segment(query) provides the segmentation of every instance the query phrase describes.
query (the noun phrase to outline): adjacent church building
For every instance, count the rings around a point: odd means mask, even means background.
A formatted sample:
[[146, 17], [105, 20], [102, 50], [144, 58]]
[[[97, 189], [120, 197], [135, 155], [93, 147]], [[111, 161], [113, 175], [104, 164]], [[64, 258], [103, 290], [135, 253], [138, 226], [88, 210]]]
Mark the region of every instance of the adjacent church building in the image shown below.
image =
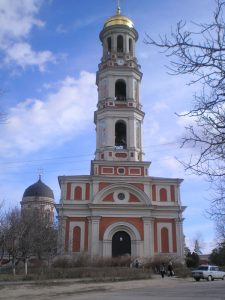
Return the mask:
[[185, 207], [181, 206], [180, 191], [181, 179], [173, 178], [162, 178], [149, 176], [149, 170], [150, 162], [144, 161], [142, 145], [142, 128], [145, 114], [142, 110], [140, 95], [140, 90], [142, 75], [136, 56], [135, 50], [138, 34], [133, 23], [128, 17], [121, 15], [119, 7], [117, 13], [106, 21], [100, 34], [100, 38], [102, 45], [102, 55], [96, 76], [96, 83], [98, 91], [98, 99], [97, 108], [94, 114], [94, 122], [96, 126], [96, 145], [95, 158], [91, 163], [90, 175], [84, 176], [58, 176], [61, 192], [60, 203], [55, 205], [58, 213], [59, 225], [59, 232], [58, 249], [60, 254], [69, 254], [73, 255], [86, 253], [91, 256], [112, 257], [124, 255], [130, 255], [134, 257], [150, 257], [161, 254], [173, 255], [182, 259], [184, 250], [184, 241], [182, 223], [182, 213]]

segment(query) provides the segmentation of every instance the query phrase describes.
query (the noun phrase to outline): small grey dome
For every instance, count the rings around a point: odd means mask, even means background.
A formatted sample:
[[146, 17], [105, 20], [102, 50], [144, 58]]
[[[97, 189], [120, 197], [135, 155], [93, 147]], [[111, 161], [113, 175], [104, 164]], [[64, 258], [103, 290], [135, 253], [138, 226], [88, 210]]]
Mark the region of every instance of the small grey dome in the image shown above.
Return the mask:
[[24, 193], [23, 195], [23, 199], [25, 197], [47, 197], [53, 199], [54, 199], [54, 195], [52, 190], [45, 184], [41, 181], [41, 178], [39, 178], [39, 180], [35, 183], [27, 188]]

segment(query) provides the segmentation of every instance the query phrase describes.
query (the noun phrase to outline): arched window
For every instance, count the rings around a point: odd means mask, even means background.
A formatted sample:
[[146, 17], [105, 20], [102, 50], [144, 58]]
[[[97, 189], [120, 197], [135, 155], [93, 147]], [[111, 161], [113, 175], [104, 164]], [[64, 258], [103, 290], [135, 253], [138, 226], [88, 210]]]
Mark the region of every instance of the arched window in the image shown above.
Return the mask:
[[129, 38], [129, 51], [132, 55], [133, 53], [133, 42], [131, 38]]
[[74, 196], [74, 200], [82, 200], [82, 191], [81, 186], [80, 188], [79, 186], [75, 188]]
[[75, 228], [74, 226], [73, 233], [73, 238], [72, 251], [75, 252], [79, 252], [81, 251], [80, 247], [81, 243], [81, 231], [80, 227], [76, 226]]
[[117, 52], [122, 53], [123, 51], [123, 38], [120, 34], [118, 37], [117, 35]]
[[125, 81], [120, 79], [121, 80], [117, 80], [115, 84], [115, 96], [116, 100], [121, 101], [125, 101], [126, 99], [126, 85]]
[[107, 48], [108, 52], [112, 52], [111, 51], [112, 46], [111, 37], [108, 37], [107, 40]]
[[163, 201], [167, 201], [167, 192], [165, 188], [161, 188], [160, 191], [160, 201], [165, 202]]
[[164, 253], [169, 253], [169, 238], [168, 229], [165, 227], [164, 226], [161, 230], [161, 252]]
[[122, 149], [126, 149], [127, 145], [127, 139], [126, 128], [126, 124], [122, 121], [117, 121], [115, 125], [115, 146], [117, 147], [121, 147]]
[[51, 222], [51, 211], [48, 209], [44, 211], [45, 220], [48, 222]]

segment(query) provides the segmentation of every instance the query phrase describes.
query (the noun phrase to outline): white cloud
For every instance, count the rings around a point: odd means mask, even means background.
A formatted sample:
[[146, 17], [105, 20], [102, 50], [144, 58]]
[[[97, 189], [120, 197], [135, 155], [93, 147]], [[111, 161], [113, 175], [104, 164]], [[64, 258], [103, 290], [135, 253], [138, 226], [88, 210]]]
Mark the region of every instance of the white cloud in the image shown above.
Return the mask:
[[36, 52], [32, 50], [30, 45], [27, 43], [15, 43], [13, 46], [8, 48], [6, 52], [6, 56], [5, 61], [7, 63], [13, 63], [15, 62], [24, 69], [27, 66], [38, 66], [40, 71], [45, 71], [46, 66], [47, 62], [55, 62], [55, 58], [51, 52], [49, 51], [44, 51]]
[[36, 17], [43, 1], [41, 0], [0, 0], [0, 50], [5, 57], [3, 61], [11, 66], [15, 66], [15, 64], [23, 68], [34, 65], [38, 67], [41, 71], [45, 70], [47, 62], [51, 62], [54, 61], [54, 55], [49, 51], [38, 51], [33, 50], [30, 44], [28, 44], [26, 40], [34, 27], [42, 27], [45, 25], [43, 21], [37, 18]]
[[27, 154], [31, 152], [36, 151], [44, 147], [59, 144], [71, 139], [92, 123], [93, 113], [97, 99], [97, 93], [95, 83], [95, 74], [82, 71], [79, 78], [68, 77], [58, 83], [56, 91], [48, 93], [44, 99], [27, 99], [12, 108], [9, 115], [7, 124], [4, 124], [1, 133], [1, 137], [0, 154], [4, 157]]
[[42, 1], [38, 0], [0, 0], [0, 39], [1, 43], [3, 42], [7, 42], [12, 39], [20, 39], [28, 36], [33, 26], [38, 26], [40, 27], [45, 25], [40, 19], [35, 18], [35, 16], [38, 12], [41, 5]]

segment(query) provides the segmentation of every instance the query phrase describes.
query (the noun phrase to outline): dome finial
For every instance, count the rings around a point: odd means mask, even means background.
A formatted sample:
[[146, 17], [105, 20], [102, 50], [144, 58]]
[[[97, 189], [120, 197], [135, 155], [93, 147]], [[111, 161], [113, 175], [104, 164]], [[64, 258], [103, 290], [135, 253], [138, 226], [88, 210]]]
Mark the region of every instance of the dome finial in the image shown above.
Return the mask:
[[118, 0], [117, 7], [117, 15], [120, 15], [121, 14], [120, 1], [121, 0]]
[[39, 181], [41, 181], [41, 178], [43, 174], [43, 170], [44, 169], [40, 168], [38, 170]]

